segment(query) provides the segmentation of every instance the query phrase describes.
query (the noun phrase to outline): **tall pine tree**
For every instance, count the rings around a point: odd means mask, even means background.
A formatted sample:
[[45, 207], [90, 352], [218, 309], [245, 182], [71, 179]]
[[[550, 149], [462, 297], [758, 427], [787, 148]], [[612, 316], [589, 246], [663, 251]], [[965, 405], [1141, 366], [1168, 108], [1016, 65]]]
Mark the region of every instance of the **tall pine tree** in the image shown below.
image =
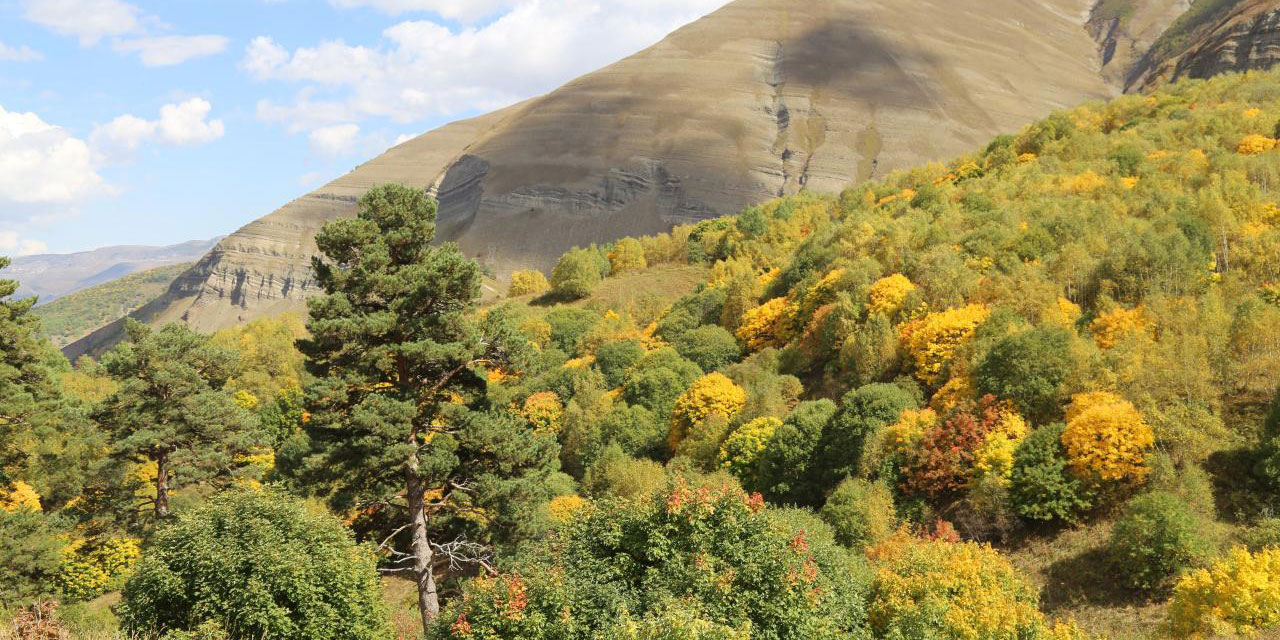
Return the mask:
[[238, 369], [238, 353], [213, 345], [210, 338], [180, 324], [171, 324], [155, 330], [133, 320], [126, 327], [129, 339], [104, 356], [101, 362], [110, 376], [120, 383], [117, 391], [104, 402], [96, 416], [110, 434], [114, 455], [140, 462], [151, 462], [156, 464], [154, 513], [158, 520], [169, 515], [170, 492], [179, 476], [187, 484], [230, 474], [237, 454], [249, 451], [259, 436], [255, 414], [238, 405], [226, 386]]
[[481, 536], [500, 537], [504, 514], [520, 504], [535, 504], [558, 457], [553, 436], [535, 434], [525, 424], [484, 412], [485, 369], [513, 367], [529, 344], [495, 311], [476, 321], [472, 312], [480, 294], [481, 270], [453, 245], [433, 246], [436, 204], [423, 190], [396, 185], [375, 186], [360, 200], [358, 218], [329, 223], [315, 238], [323, 257], [312, 261], [316, 277], [325, 294], [309, 300], [309, 338], [299, 342], [315, 380], [308, 390], [306, 431], [311, 453], [302, 467], [328, 481], [334, 506], [344, 509], [375, 503], [407, 513], [402, 528], [409, 533], [409, 554], [393, 554], [392, 572], [401, 567], [417, 581], [424, 630], [440, 611], [435, 572], [441, 566], [456, 565], [458, 550], [476, 550], [489, 540], [442, 539], [447, 522], [463, 511], [493, 524]]

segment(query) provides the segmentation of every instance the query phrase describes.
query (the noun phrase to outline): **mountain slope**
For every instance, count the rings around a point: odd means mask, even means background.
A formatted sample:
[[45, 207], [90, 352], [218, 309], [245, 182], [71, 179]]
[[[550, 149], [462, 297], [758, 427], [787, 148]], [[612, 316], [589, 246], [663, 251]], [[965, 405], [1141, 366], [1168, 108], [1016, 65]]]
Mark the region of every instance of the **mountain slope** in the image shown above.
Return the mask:
[[124, 317], [162, 294], [175, 279], [191, 267], [192, 263], [179, 263], [129, 274], [110, 281], [67, 294], [49, 303], [36, 307], [34, 313], [40, 318], [43, 331], [57, 347], [61, 348], [103, 326]]
[[176, 285], [164, 308], [205, 330], [296, 307], [310, 291], [311, 234], [325, 221], [352, 211], [352, 200], [371, 183], [393, 181], [440, 188], [442, 235], [503, 272], [528, 265], [542, 268], [571, 245], [666, 229], [675, 223], [731, 213], [752, 202], [808, 188], [827, 192], [893, 168], [952, 155], [1063, 106], [1106, 95], [1111, 91], [1098, 75], [1096, 46], [1081, 26], [1090, 6], [1086, 0], [898, 0], [813, 0], [738, 0], [647, 50], [539, 98], [481, 118], [449, 126], [405, 144], [228, 237]]
[[197, 260], [214, 246], [218, 239], [202, 241], [193, 241], [162, 247], [138, 246], [115, 246], [68, 254], [51, 254], [16, 257], [2, 275], [19, 281], [21, 286], [16, 297], [39, 296], [41, 304], [46, 303], [65, 295], [140, 271], [177, 263], [189, 263]]

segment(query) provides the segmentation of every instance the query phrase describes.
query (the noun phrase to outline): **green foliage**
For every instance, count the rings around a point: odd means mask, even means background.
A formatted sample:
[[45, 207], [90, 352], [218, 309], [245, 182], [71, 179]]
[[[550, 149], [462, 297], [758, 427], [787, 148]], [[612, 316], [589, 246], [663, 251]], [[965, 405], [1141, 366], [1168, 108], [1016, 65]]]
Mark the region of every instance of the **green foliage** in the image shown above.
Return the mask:
[[44, 514], [29, 510], [22, 510], [10, 513], [0, 509], [0, 566], [5, 567], [0, 573], [0, 612], [10, 611], [41, 598], [55, 595], [55, 578], [62, 562], [62, 554], [65, 543], [60, 532]]
[[181, 324], [169, 324], [156, 331], [131, 319], [126, 328], [130, 339], [104, 356], [101, 364], [119, 386], [97, 411], [97, 417], [109, 433], [115, 455], [156, 465], [154, 512], [158, 519], [169, 514], [169, 492], [175, 476], [186, 484], [225, 474], [237, 454], [246, 452], [261, 439], [256, 416], [237, 403], [226, 385], [238, 373], [239, 363], [236, 352], [214, 345], [210, 339]]
[[758, 476], [761, 490], [771, 501], [812, 506], [822, 503], [823, 495], [813, 484], [816, 466], [816, 455], [819, 451], [823, 434], [829, 424], [838, 411], [837, 405], [832, 401], [825, 399], [801, 403], [784, 421], [782, 426], [778, 428], [759, 460]]
[[917, 408], [917, 400], [907, 391], [898, 385], [877, 383], [860, 387], [845, 394], [841, 400], [839, 410], [824, 431], [814, 471], [816, 485], [824, 491], [830, 490], [845, 477], [855, 474], [859, 467], [867, 440], [882, 429], [896, 422], [904, 410]]
[[1024, 439], [1015, 452], [1010, 489], [1016, 512], [1025, 519], [1036, 521], [1074, 522], [1082, 512], [1091, 508], [1091, 497], [1082, 483], [1068, 471], [1068, 459], [1060, 440], [1066, 425], [1059, 423], [1039, 428]]
[[1068, 395], [1064, 385], [1076, 368], [1075, 361], [1071, 352], [1073, 336], [1067, 329], [1050, 327], [1022, 332], [997, 341], [976, 368], [975, 379], [979, 392], [1012, 401], [1021, 413], [1035, 424], [1044, 424], [1061, 418], [1062, 407]]
[[897, 516], [894, 506], [892, 491], [886, 485], [850, 478], [841, 483], [828, 498], [820, 513], [822, 518], [833, 528], [836, 542], [853, 549], [862, 549], [880, 542], [892, 535], [897, 523]]
[[135, 273], [69, 294], [35, 308], [32, 312], [40, 318], [43, 329], [54, 345], [61, 348], [87, 335], [97, 329], [120, 319], [154, 299], [164, 292], [174, 280], [192, 266], [190, 263], [169, 265]]
[[1207, 559], [1213, 550], [1204, 536], [1204, 521], [1177, 495], [1161, 491], [1154, 491], [1136, 497], [1128, 502], [1116, 522], [1107, 547], [1115, 568], [1128, 586], [1137, 589], [1150, 589], [1166, 586], [1171, 578]]
[[601, 322], [601, 315], [591, 310], [573, 307], [558, 307], [546, 315], [544, 319], [551, 327], [551, 342], [565, 352], [571, 354], [578, 353], [582, 340], [595, 326]]
[[239, 491], [222, 495], [160, 528], [126, 587], [120, 614], [125, 626], [139, 632], [166, 630], [196, 633], [196, 638], [209, 637], [211, 624], [221, 624], [229, 640], [251, 640], [268, 637], [283, 640], [380, 640], [389, 636], [386, 609], [382, 599], [375, 559], [370, 549], [357, 547], [350, 533], [335, 517], [318, 514], [297, 500], [273, 491]]
[[639, 342], [632, 340], [624, 340], [606, 343], [596, 350], [594, 366], [604, 375], [606, 384], [611, 388], [620, 387], [624, 382], [627, 369], [641, 359], [646, 353], [645, 349]]
[[623, 387], [623, 399], [630, 404], [643, 406], [659, 417], [669, 416], [678, 397], [696, 380], [702, 377], [703, 370], [671, 348], [663, 348], [647, 354], [627, 370]]
[[[475, 580], [465, 587], [465, 597], [454, 601], [429, 638], [467, 638], [584, 639], [597, 637], [760, 638], [787, 640], [865, 637], [863, 614], [866, 572], [859, 562], [842, 549], [790, 525], [790, 517], [772, 517], [761, 502], [731, 488], [695, 488], [679, 482], [642, 502], [603, 501], [586, 517], [575, 523], [554, 545], [556, 553], [544, 554], [500, 578]], [[652, 635], [674, 625], [678, 630], [674, 636]], [[680, 602], [684, 612], [676, 616], [670, 607]], [[750, 629], [749, 635], [733, 634], [734, 629]]]
[[705, 372], [715, 371], [737, 360], [741, 354], [741, 348], [733, 334], [720, 326], [708, 325], [695, 328], [680, 334], [673, 345], [681, 355], [695, 363]]
[[602, 276], [599, 261], [598, 252], [592, 249], [584, 249], [578, 248], [565, 253], [556, 264], [552, 272], [550, 282], [552, 295], [565, 300], [576, 300], [589, 296], [601, 282]]

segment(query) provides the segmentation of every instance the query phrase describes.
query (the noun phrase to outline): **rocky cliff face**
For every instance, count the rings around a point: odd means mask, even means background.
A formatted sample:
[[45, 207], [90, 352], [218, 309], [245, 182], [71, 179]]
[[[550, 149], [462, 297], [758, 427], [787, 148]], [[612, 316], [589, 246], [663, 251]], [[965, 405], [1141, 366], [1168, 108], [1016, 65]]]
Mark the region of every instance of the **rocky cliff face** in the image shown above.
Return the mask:
[[1129, 89], [1144, 89], [1183, 78], [1207, 78], [1220, 73], [1267, 69], [1280, 62], [1280, 3], [1275, 0], [1238, 0], [1223, 4], [1219, 10], [1208, 13], [1194, 24], [1185, 26], [1185, 32], [1166, 39], [1168, 43], [1157, 43], [1130, 81]]
[[[676, 224], [737, 212], [746, 205], [806, 188], [829, 193], [898, 168], [953, 156], [1060, 108], [1175, 77], [1271, 65], [1276, 54], [1274, 0], [1228, 2], [1229, 20], [1211, 11], [1212, 29], [1183, 19], [1217, 0], [1199, 0], [1188, 13], [1188, 0], [794, 0], [737, 0], [646, 50], [543, 96], [493, 114], [443, 127], [388, 151], [345, 176], [230, 235], [141, 315], [147, 319], [182, 319], [205, 331], [284, 311], [299, 311], [312, 288], [309, 264], [315, 249], [311, 236], [327, 221], [354, 213], [354, 200], [374, 183], [399, 182], [435, 189], [440, 201], [439, 235], [503, 274], [517, 268], [548, 268], [559, 254], [575, 245], [665, 230]], [[1168, 31], [1186, 30], [1176, 56], [1153, 57], [1153, 45], [1170, 51]]]

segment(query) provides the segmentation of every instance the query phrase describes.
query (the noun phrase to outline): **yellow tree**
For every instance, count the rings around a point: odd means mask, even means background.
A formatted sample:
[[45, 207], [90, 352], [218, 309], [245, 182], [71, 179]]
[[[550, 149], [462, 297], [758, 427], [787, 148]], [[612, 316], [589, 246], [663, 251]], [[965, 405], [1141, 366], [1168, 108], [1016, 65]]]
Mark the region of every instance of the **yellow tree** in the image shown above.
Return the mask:
[[512, 273], [508, 293], [509, 298], [544, 293], [550, 289], [550, 285], [546, 277], [542, 272], [535, 270], [520, 270]]
[[644, 247], [639, 241], [633, 238], [624, 238], [616, 243], [607, 256], [611, 266], [611, 275], [615, 276], [629, 272], [644, 269], [647, 265]]
[[975, 304], [928, 314], [903, 326], [900, 331], [902, 343], [915, 365], [917, 378], [932, 385], [940, 382], [947, 368], [958, 349], [972, 338], [977, 328], [990, 315], [987, 306]]
[[784, 298], [775, 298], [760, 306], [746, 312], [743, 317], [736, 336], [752, 351], [759, 351], [769, 347], [783, 347], [790, 341], [792, 332], [790, 324], [794, 320], [795, 308]]
[[1067, 452], [1071, 471], [1083, 479], [1108, 482], [1139, 482], [1145, 479], [1149, 471], [1145, 459], [1154, 443], [1153, 431], [1135, 407], [1127, 401], [1111, 393], [1095, 392], [1075, 396], [1067, 412], [1067, 425], [1062, 436], [1062, 442]]
[[894, 274], [878, 280], [870, 286], [869, 293], [868, 312], [873, 313], [878, 313], [888, 316], [892, 316], [899, 311], [909, 295], [917, 288], [907, 277], [901, 274]]
[[673, 411], [668, 442], [674, 452], [695, 430], [716, 417], [726, 421], [736, 416], [746, 404], [747, 398], [746, 392], [729, 378], [723, 374], [717, 372], [705, 376], [692, 384], [677, 400]]

